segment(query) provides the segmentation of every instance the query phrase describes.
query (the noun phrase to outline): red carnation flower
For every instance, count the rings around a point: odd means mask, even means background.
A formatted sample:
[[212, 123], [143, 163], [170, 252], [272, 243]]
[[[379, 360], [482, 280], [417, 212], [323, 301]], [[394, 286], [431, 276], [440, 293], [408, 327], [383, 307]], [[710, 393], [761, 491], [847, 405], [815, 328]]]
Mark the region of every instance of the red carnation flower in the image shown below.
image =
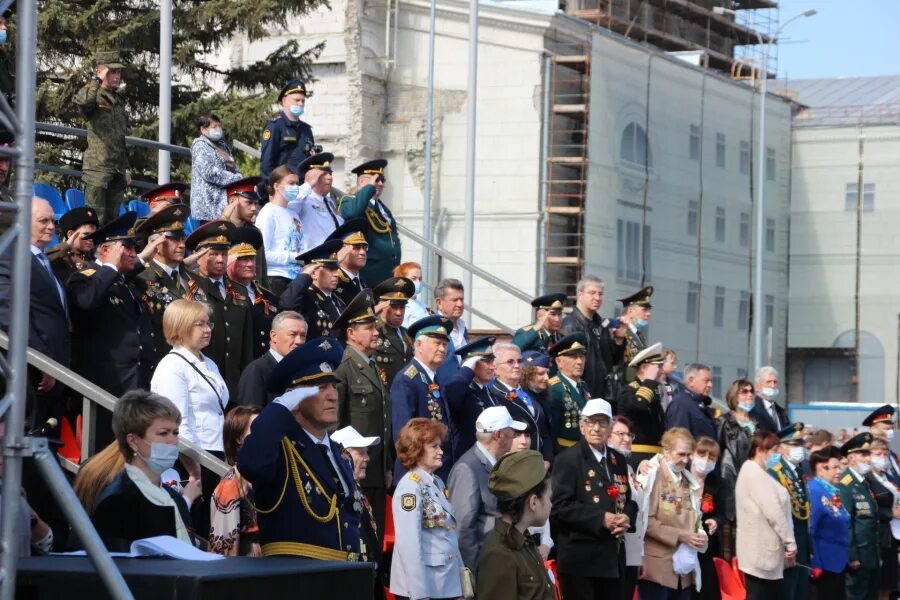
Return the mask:
[[620, 498], [620, 491], [617, 485], [612, 485], [607, 489], [607, 493], [609, 497], [616, 501]]
[[821, 577], [823, 573], [823, 569], [816, 567], [817, 568], [812, 568], [810, 571], [810, 579], [816, 581], [814, 580], [818, 580]]
[[715, 507], [714, 501], [710, 495], [704, 495], [701, 504], [701, 512], [705, 514], [710, 513], [714, 511]]

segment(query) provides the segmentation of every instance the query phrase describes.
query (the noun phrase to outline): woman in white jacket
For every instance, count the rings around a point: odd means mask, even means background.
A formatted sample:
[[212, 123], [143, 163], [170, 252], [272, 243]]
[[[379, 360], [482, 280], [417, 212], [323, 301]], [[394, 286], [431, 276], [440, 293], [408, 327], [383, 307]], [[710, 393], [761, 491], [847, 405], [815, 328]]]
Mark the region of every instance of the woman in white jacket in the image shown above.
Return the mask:
[[795, 565], [797, 547], [794, 536], [787, 491], [765, 471], [769, 465], [776, 464], [780, 459], [778, 452], [779, 438], [773, 433], [757, 432], [752, 438], [748, 458], [742, 465], [735, 488], [737, 521], [736, 553], [740, 570], [745, 574], [747, 594], [746, 600], [770, 600], [777, 596], [784, 569]]

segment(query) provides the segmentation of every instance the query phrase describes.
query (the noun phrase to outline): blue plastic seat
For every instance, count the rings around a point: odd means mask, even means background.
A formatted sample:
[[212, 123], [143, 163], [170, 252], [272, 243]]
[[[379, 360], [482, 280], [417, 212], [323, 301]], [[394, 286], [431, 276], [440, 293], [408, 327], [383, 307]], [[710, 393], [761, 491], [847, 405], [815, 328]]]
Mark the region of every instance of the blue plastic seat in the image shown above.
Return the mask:
[[36, 181], [33, 185], [33, 192], [36, 197], [42, 198], [49, 202], [54, 212], [56, 221], [69, 210], [64, 202], [61, 193], [54, 186]]
[[137, 218], [147, 217], [150, 213], [150, 208], [148, 204], [139, 199], [131, 199], [128, 203], [128, 210], [137, 212]]
[[189, 217], [185, 222], [185, 235], [189, 235], [200, 225], [198, 221], [192, 217]]
[[86, 206], [84, 191], [72, 188], [68, 188], [65, 193], [65, 201], [69, 209], [70, 210]]
[[129, 210], [127, 204], [123, 202], [123, 203], [120, 204], [118, 212], [118, 216], [120, 216], [124, 214]]

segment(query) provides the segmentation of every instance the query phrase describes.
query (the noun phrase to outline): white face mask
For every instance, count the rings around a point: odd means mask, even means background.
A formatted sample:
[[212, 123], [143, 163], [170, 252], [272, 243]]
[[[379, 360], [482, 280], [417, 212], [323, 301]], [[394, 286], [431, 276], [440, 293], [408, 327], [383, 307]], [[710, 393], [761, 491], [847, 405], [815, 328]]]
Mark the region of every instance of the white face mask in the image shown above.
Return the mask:
[[889, 459], [885, 456], [871, 456], [871, 464], [874, 468], [880, 472], [886, 471], [889, 467]]
[[707, 458], [694, 456], [691, 460], [692, 467], [699, 475], [705, 476], [712, 472], [716, 466], [716, 462], [711, 461]]
[[870, 463], [858, 462], [854, 468], [860, 475], [864, 476], [871, 471], [871, 467]]
[[630, 449], [628, 450], [609, 444], [610, 447], [617, 451], [621, 454], [626, 458], [630, 456], [632, 452]]
[[772, 400], [778, 397], [780, 392], [778, 388], [763, 388], [761, 391], [762, 393], [767, 399]]
[[792, 446], [787, 456], [787, 458], [791, 464], [796, 465], [800, 464], [806, 457], [806, 449], [801, 446]]
[[895, 435], [895, 429], [890, 429], [885, 431], [885, 436], [888, 441], [894, 440], [893, 439]]

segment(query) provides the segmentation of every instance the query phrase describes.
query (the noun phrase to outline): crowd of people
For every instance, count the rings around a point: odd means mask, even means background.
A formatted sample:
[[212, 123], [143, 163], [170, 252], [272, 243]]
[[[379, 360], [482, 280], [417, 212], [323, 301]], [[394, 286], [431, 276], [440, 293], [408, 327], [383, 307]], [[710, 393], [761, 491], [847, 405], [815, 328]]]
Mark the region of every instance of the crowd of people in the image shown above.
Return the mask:
[[[601, 317], [606, 286], [592, 275], [577, 281], [574, 303], [563, 293], [534, 298], [534, 320], [515, 331], [510, 340], [471, 336], [463, 319], [466, 291], [457, 279], [442, 279], [428, 298], [420, 264], [403, 260], [397, 224], [384, 197], [387, 161], [375, 158], [353, 168], [358, 184], [345, 195], [332, 187], [332, 155], [316, 145], [310, 125], [301, 120], [307, 95], [305, 83], [293, 80], [280, 89], [278, 114], [262, 128], [261, 174], [240, 174], [215, 114], [198, 116], [190, 184], [166, 183], [142, 195], [151, 211], [144, 219], [120, 209], [130, 177], [124, 141], [127, 128], [118, 88], [124, 66], [113, 53], [97, 56], [96, 76], [77, 97], [90, 134], [84, 164], [87, 203], [56, 219], [45, 199], [32, 200], [29, 345], [119, 398], [114, 413], [100, 412], [95, 431], [99, 453], [84, 463], [74, 486], [108, 548], [118, 550], [143, 537], [165, 534], [227, 556], [284, 556], [374, 563], [373, 597], [519, 599], [641, 599], [721, 598], [717, 563], [737, 567], [750, 599], [871, 598], [897, 595], [897, 548], [890, 522], [900, 516], [900, 468], [888, 444], [894, 431], [893, 408], [885, 405], [862, 424], [870, 429], [835, 444], [830, 433], [791, 422], [780, 403], [778, 372], [770, 366], [729, 385], [724, 414], [712, 408], [710, 367], [696, 362], [685, 366], [679, 379], [676, 353], [647, 339], [653, 287], [646, 286], [623, 298], [618, 318]], [[30, 428], [50, 419], [76, 421], [82, 401], [48, 374], [33, 372], [28, 396]], [[0, 255], [0, 329], [9, 330], [12, 253]], [[225, 461], [229, 471], [220, 478], [177, 449], [179, 438]], [[36, 548], [65, 544], [65, 536], [34, 515], [29, 529]], [[191, 215], [201, 224], [188, 236], [184, 226]], [[394, 545], [383, 543], [392, 522]]]

